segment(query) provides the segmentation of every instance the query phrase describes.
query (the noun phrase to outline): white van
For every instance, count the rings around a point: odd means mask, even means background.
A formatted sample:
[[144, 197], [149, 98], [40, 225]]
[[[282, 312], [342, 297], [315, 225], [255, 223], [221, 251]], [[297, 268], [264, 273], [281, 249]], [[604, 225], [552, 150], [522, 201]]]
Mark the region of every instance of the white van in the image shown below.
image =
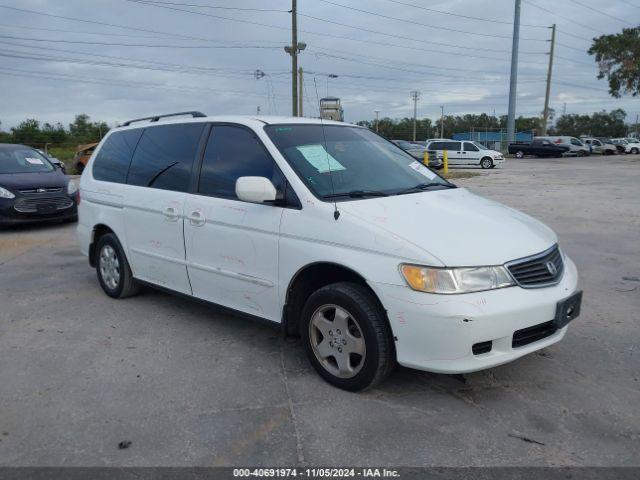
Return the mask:
[[337, 122], [303, 118], [237, 117], [207, 117], [195, 111], [190, 119], [157, 117], [128, 122], [108, 133], [91, 157], [81, 179], [78, 234], [81, 251], [88, 257], [106, 294], [117, 299], [131, 296], [143, 284], [186, 295], [279, 325], [285, 333], [301, 335], [309, 360], [322, 377], [335, 386], [351, 390], [363, 389], [382, 381], [396, 362], [408, 367], [442, 373], [470, 372], [499, 365], [560, 341], [580, 310], [581, 294], [575, 265], [559, 247], [555, 232], [531, 217], [453, 185], [386, 140], [364, 128]]
[[437, 140], [428, 143], [425, 148], [430, 152], [434, 152], [439, 158], [443, 156], [443, 152], [447, 151], [449, 166], [462, 166], [479, 165], [484, 169], [492, 168], [505, 162], [504, 156], [498, 151], [488, 149], [480, 143], [471, 141], [465, 141], [445, 140], [443, 141]]
[[541, 138], [545, 138], [552, 142], [556, 144], [569, 146], [570, 148], [569, 152], [565, 155], [581, 156], [585, 156], [590, 155], [591, 151], [589, 146], [585, 145], [581, 140], [575, 137], [567, 136], [548, 136], [546, 137], [539, 137]]

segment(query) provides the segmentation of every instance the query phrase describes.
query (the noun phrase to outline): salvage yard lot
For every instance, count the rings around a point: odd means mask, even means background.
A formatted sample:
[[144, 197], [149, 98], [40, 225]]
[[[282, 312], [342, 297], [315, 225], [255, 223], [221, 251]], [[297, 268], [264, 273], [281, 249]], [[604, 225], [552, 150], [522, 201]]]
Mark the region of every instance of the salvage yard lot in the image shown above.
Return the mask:
[[[309, 366], [297, 338], [282, 339], [279, 330], [238, 318], [191, 301], [151, 290], [125, 300], [113, 300], [103, 293], [85, 258], [78, 253], [73, 225], [25, 227], [0, 233], [0, 466], [188, 465], [391, 465], [400, 466], [587, 465], [610, 466], [640, 465], [640, 328], [640, 157], [634, 156], [581, 158], [507, 160], [505, 167], [453, 182], [539, 218], [558, 233], [561, 245], [577, 264], [584, 293], [583, 311], [560, 343], [508, 365], [464, 376], [439, 375], [398, 368], [383, 385], [363, 393], [349, 393], [328, 386]], [[117, 449], [122, 441], [132, 442], [128, 449]]]

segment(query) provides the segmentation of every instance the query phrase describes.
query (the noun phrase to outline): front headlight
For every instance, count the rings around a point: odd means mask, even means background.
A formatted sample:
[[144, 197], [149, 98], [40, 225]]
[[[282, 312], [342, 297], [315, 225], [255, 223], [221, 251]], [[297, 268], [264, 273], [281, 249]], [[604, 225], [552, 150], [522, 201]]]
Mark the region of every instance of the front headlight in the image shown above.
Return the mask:
[[71, 195], [75, 194], [78, 190], [78, 186], [76, 182], [70, 180], [68, 183], [67, 189], [67, 193], [70, 195]]
[[400, 270], [404, 278], [412, 289], [429, 293], [442, 294], [454, 294], [476, 292], [512, 286], [516, 285], [504, 266], [497, 266], [454, 268], [437, 268], [406, 264], [401, 264]]
[[15, 198], [15, 195], [10, 191], [2, 187], [0, 187], [0, 198], [11, 199]]

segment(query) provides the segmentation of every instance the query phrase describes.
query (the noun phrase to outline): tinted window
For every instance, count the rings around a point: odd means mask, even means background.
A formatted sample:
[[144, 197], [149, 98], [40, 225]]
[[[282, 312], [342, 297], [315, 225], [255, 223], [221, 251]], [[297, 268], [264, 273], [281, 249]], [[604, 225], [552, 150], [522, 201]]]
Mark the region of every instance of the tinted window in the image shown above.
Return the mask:
[[190, 123], [186, 124], [175, 124], [146, 128], [136, 148], [127, 179], [128, 184], [147, 187], [184, 192], [188, 190], [193, 163], [196, 156], [201, 135], [205, 125], [201, 123]]
[[464, 145], [464, 151], [472, 151], [476, 152], [479, 151], [478, 147], [477, 147], [471, 143], [467, 142], [465, 142]]
[[115, 132], [110, 135], [100, 149], [93, 163], [93, 176], [97, 180], [119, 183], [125, 183], [128, 169], [134, 151], [143, 130], [141, 129], [135, 129], [119, 132]]
[[284, 191], [284, 177], [271, 157], [257, 138], [251, 131], [244, 128], [232, 126], [214, 126], [208, 141], [202, 166], [198, 189], [198, 193], [225, 198], [237, 199], [235, 191], [236, 181], [239, 177], [248, 176], [258, 176], [265, 177], [271, 180], [281, 196]]
[[460, 151], [461, 147], [461, 146], [460, 142], [443, 142], [444, 147], [442, 148], [445, 150], [451, 150]]
[[441, 142], [433, 142], [431, 143], [430, 143], [428, 148], [431, 150], [443, 150], [443, 143]]

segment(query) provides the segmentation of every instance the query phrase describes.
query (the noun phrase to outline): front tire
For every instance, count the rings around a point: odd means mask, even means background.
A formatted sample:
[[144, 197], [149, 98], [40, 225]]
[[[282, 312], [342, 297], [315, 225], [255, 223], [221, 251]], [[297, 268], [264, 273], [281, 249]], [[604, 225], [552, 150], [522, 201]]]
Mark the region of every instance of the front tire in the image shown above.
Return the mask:
[[525, 158], [524, 157], [524, 152], [520, 150], [519, 150], [515, 152], [515, 157], [519, 159]]
[[639, 153], [640, 153], [640, 150], [637, 148], [635, 147], [631, 149], [630, 153], [635, 155]]
[[339, 388], [351, 391], [358, 391], [375, 386], [386, 378], [395, 364], [395, 359], [392, 335], [384, 311], [374, 296], [366, 289], [358, 284], [343, 282], [326, 286], [318, 290], [309, 297], [303, 310], [300, 329], [307, 357], [319, 375], [329, 383]]
[[486, 157], [481, 160], [480, 165], [483, 169], [489, 169], [493, 167], [493, 160], [490, 158]]
[[102, 236], [98, 241], [96, 247], [96, 270], [99, 282], [105, 293], [113, 298], [123, 298], [134, 295], [139, 292], [139, 285], [134, 279], [123, 249], [115, 234], [109, 233]]

